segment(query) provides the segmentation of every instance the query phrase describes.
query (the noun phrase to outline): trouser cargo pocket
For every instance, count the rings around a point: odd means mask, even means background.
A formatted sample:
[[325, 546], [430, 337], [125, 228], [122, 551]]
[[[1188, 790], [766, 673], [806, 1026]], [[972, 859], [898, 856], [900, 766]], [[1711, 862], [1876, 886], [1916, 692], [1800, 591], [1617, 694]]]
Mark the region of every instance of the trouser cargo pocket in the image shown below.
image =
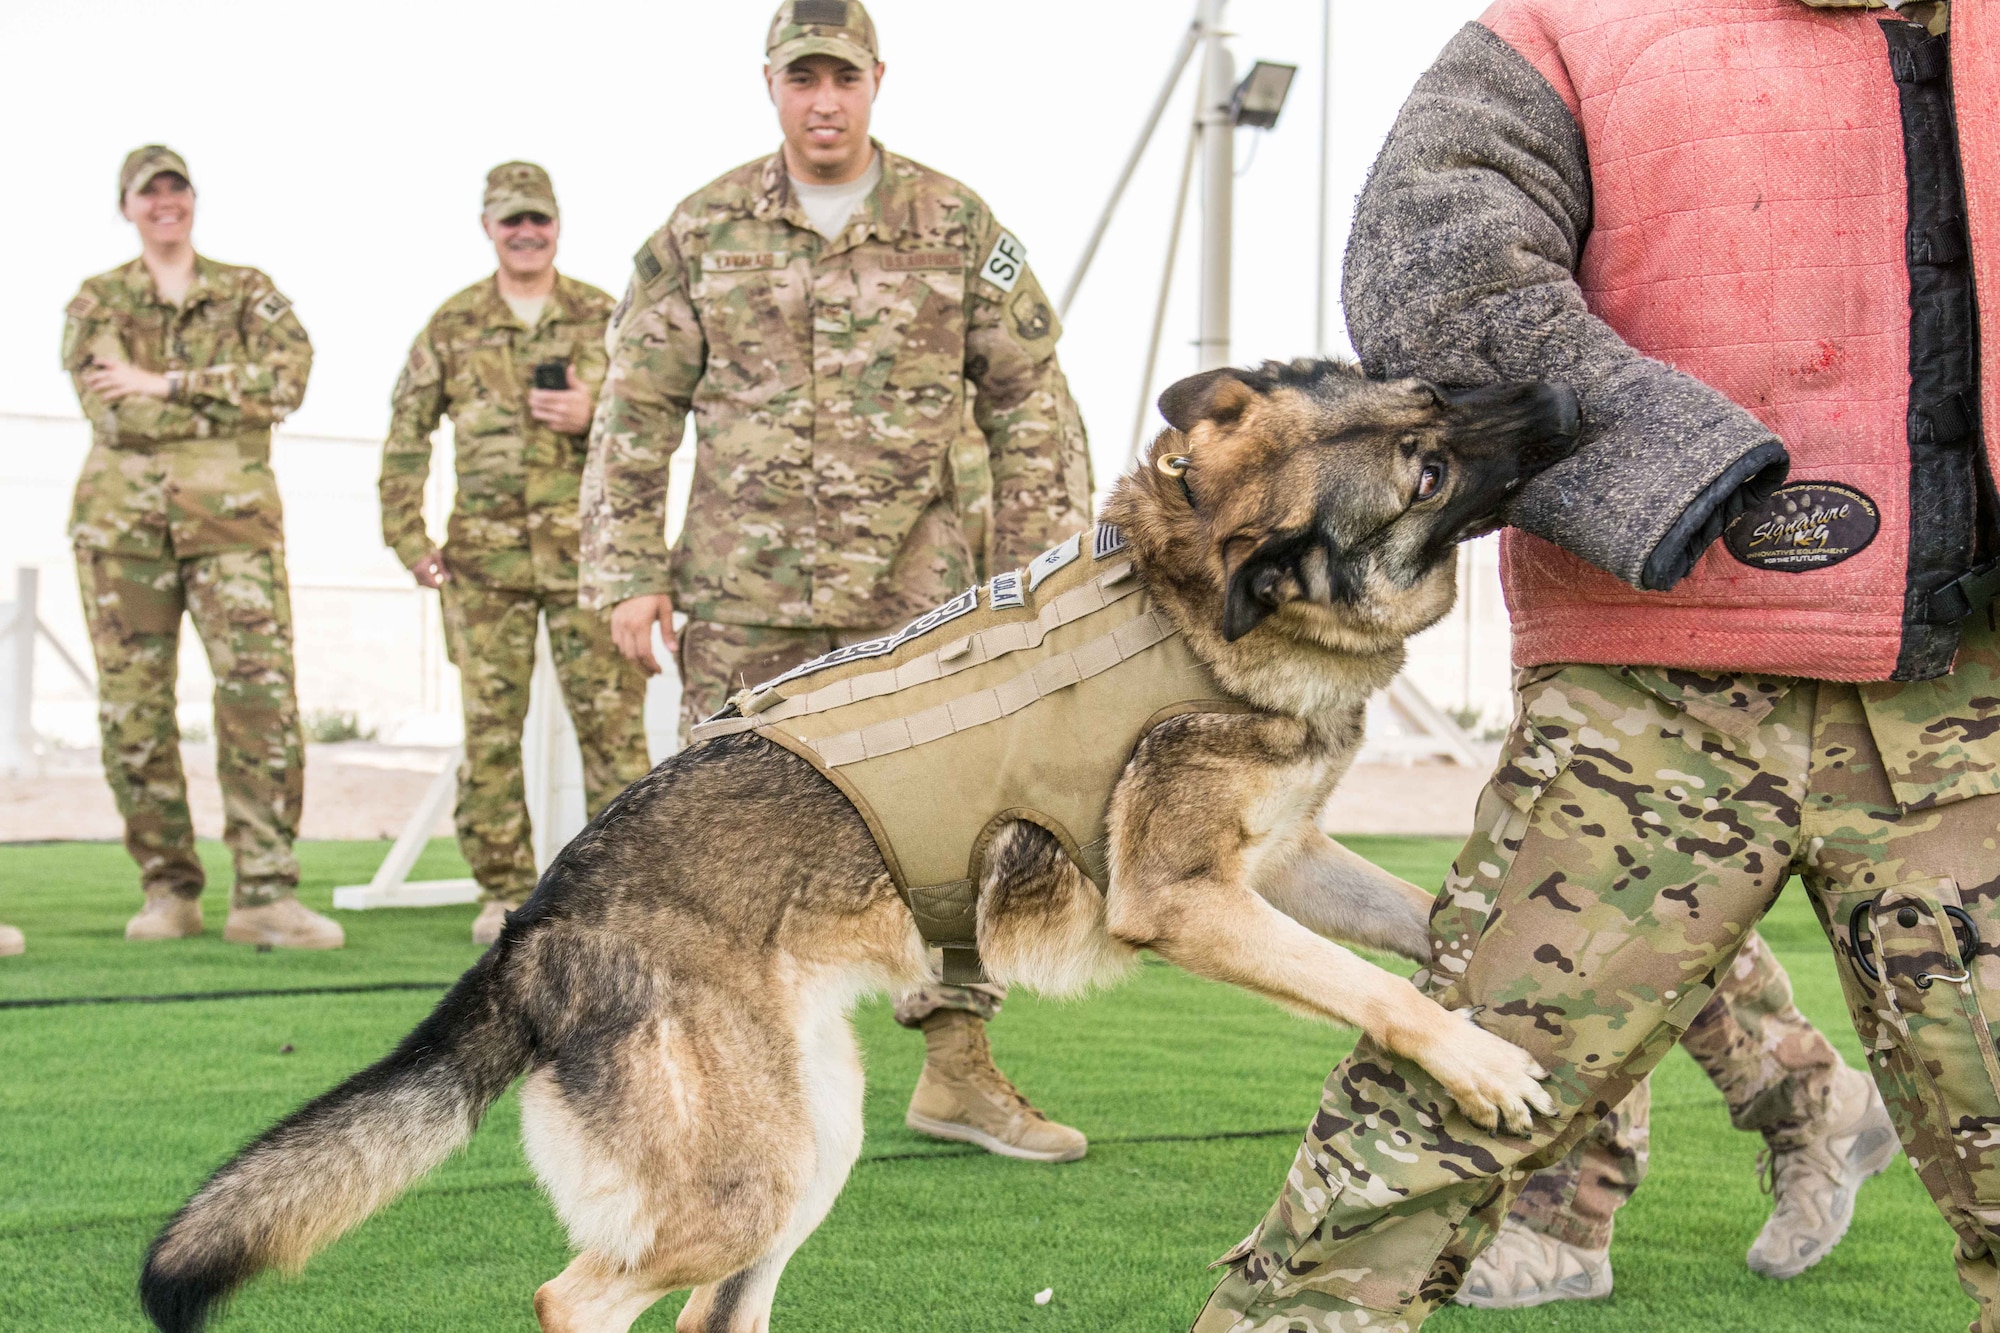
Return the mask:
[[1932, 1124], [1949, 1129], [1953, 1152], [1940, 1155], [1954, 1192], [1968, 1209], [1989, 1210], [2000, 1205], [2000, 1170], [1991, 1169], [2000, 1146], [2000, 1054], [1994, 1047], [1992, 999], [1973, 965], [1983, 927], [1963, 907], [1955, 881], [1937, 877], [1904, 881], [1873, 896], [1842, 895], [1850, 963], [1875, 1001], [1873, 1007], [1886, 1039], [1903, 1049], [1922, 1096], [1930, 1103]]

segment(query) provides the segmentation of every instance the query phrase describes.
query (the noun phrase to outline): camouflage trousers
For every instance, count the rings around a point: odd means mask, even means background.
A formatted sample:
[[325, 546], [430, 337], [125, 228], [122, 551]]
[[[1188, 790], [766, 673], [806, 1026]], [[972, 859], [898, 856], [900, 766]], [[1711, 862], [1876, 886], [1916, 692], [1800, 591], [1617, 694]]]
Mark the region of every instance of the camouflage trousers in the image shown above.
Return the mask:
[[580, 748], [588, 813], [594, 815], [649, 768], [643, 720], [645, 678], [639, 669], [615, 650], [606, 616], [578, 607], [574, 593], [496, 588], [457, 577], [441, 588], [447, 648], [460, 673], [465, 739], [455, 816], [460, 848], [482, 890], [482, 900], [517, 905], [525, 901], [537, 883], [521, 756], [521, 740], [529, 704], [539, 617], [546, 617], [552, 658]]
[[190, 817], [175, 706], [182, 612], [191, 617], [213, 669], [217, 769], [225, 816], [224, 840], [235, 863], [231, 904], [254, 907], [291, 894], [300, 874], [293, 850], [304, 787], [303, 740], [295, 691], [288, 581], [281, 550], [234, 550], [188, 557], [139, 558], [77, 548], [76, 559], [84, 610], [97, 666], [102, 763], [125, 826], [125, 846], [138, 864], [143, 889], [198, 898], [206, 884]]
[[[880, 635], [881, 630], [807, 629], [738, 625], [689, 619], [679, 635], [676, 656], [682, 684], [680, 739], [685, 746], [692, 725], [722, 708], [731, 693], [780, 674], [833, 649]], [[1000, 984], [948, 985], [940, 982], [918, 987], [897, 998], [894, 1012], [897, 1023], [913, 1029], [938, 1010], [960, 1010], [989, 1020], [998, 1013], [1007, 989]]]
[[1560, 1111], [1523, 1139], [1487, 1133], [1470, 1124], [1425, 1070], [1364, 1040], [1330, 1077], [1279, 1199], [1256, 1230], [1224, 1258], [1229, 1269], [1194, 1326], [1198, 1333], [1309, 1333], [1313, 1330], [1413, 1330], [1451, 1297], [1533, 1173], [1563, 1158], [1635, 1089], [1709, 1003], [1718, 977], [1790, 876], [1797, 874], [1837, 955], [1849, 1010], [1911, 1162], [1956, 1234], [1960, 1282], [1979, 1304], [1978, 1330], [2000, 1331], [2000, 1270], [1989, 1247], [2000, 1233], [2000, 1069], [1988, 1024], [2000, 1017], [2000, 890], [1992, 851], [2000, 835], [2000, 795], [1905, 811], [1895, 801], [1859, 689], [1820, 681], [1753, 679], [1731, 707], [1724, 677], [1704, 699], [1691, 673], [1573, 665], [1523, 673], [1516, 724], [1431, 918], [1434, 963], [1414, 981], [1448, 1009], [1471, 1008], [1482, 1026], [1525, 1047], [1547, 1068]]
[[[1794, 1006], [1789, 977], [1758, 934], [1751, 932], [1734, 961], [1721, 970], [1714, 995], [1680, 1040], [1724, 1097], [1737, 1130], [1760, 1132], [1772, 1150], [1799, 1146], [1810, 1138], [1827, 1112], [1836, 1075], [1846, 1066], [1830, 1043]], [[1643, 1183], [1648, 1168], [1650, 1079], [1641, 1082], [1560, 1162], [1530, 1176], [1508, 1215], [1514, 1221], [1583, 1249], [1603, 1250], [1611, 1243], [1615, 1213]]]

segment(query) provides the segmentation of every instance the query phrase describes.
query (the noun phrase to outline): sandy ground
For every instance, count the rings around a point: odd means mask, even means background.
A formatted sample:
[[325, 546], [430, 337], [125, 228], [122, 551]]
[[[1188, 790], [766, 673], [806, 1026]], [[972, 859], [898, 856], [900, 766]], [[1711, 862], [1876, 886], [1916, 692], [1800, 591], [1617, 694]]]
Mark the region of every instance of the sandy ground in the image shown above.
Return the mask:
[[[446, 748], [400, 747], [354, 742], [308, 746], [306, 797], [300, 836], [309, 839], [374, 839], [395, 837], [450, 753]], [[44, 776], [34, 779], [0, 778], [0, 841], [117, 839], [123, 828], [94, 750], [57, 750], [46, 756]], [[219, 838], [223, 823], [213, 744], [184, 745], [183, 758], [197, 835]], [[452, 832], [448, 812], [432, 832], [446, 836]]]
[[[352, 743], [308, 746], [306, 800], [300, 836], [309, 839], [371, 839], [395, 837], [447, 757], [447, 749]], [[1357, 765], [1336, 792], [1322, 822], [1329, 832], [1458, 835], [1468, 832], [1475, 800], [1487, 771], [1444, 764]], [[93, 750], [57, 750], [48, 757], [42, 778], [0, 780], [0, 841], [119, 839], [123, 829]], [[222, 820], [213, 744], [185, 746], [184, 755], [197, 834], [219, 838]], [[439, 837], [452, 832], [448, 813], [432, 832]]]

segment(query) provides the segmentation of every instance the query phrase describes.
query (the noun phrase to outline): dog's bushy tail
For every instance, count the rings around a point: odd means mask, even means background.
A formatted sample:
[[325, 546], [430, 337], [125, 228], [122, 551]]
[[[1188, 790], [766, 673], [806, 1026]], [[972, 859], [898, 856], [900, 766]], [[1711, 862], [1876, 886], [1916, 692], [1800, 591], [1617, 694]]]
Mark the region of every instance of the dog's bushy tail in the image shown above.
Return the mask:
[[533, 1047], [532, 1031], [503, 1001], [510, 941], [503, 941], [462, 977], [432, 1012], [390, 1055], [302, 1107], [239, 1152], [188, 1201], [154, 1240], [139, 1283], [144, 1311], [164, 1333], [196, 1333], [239, 1286], [268, 1266], [297, 1272], [311, 1255], [382, 1206], [466, 1142], [486, 1109], [527, 1066]]

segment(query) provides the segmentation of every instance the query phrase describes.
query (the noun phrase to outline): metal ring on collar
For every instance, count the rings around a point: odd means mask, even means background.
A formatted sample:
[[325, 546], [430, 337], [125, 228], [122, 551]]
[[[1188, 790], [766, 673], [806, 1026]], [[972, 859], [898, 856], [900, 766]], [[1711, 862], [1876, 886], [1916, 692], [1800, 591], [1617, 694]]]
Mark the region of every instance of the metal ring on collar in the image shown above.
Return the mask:
[[1161, 456], [1155, 463], [1156, 469], [1165, 475], [1178, 479], [1182, 479], [1192, 463], [1191, 456], [1183, 454]]

